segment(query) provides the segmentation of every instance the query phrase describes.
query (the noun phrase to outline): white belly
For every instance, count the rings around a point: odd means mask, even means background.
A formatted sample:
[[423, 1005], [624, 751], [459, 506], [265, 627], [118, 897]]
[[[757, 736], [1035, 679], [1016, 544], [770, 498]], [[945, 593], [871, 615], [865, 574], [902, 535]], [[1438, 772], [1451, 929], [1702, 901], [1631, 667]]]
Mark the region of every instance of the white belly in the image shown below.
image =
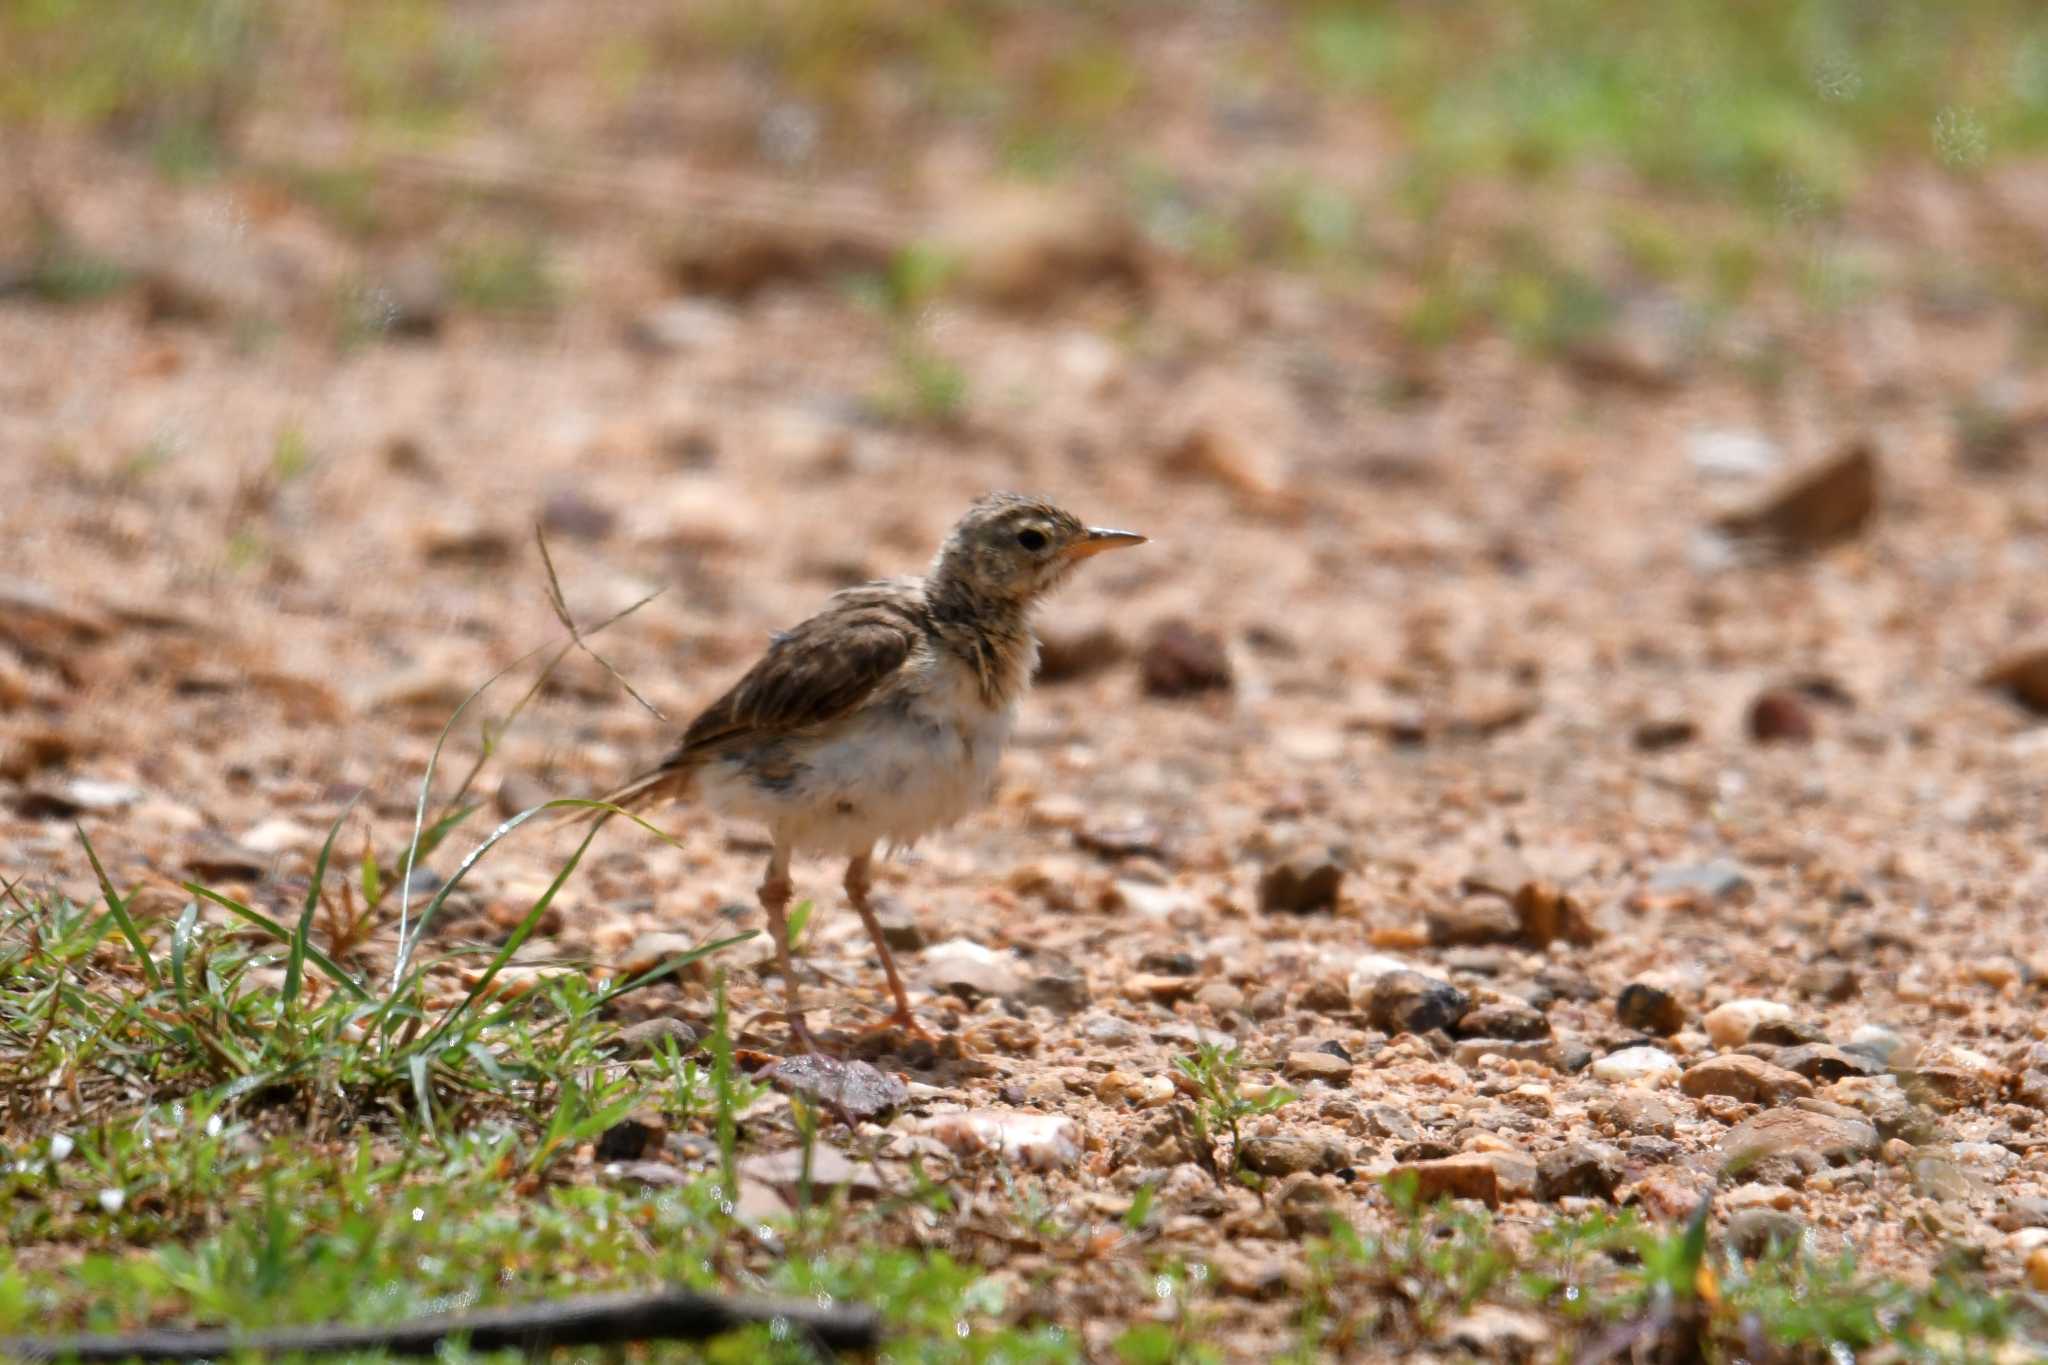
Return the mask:
[[712, 762], [699, 774], [704, 800], [723, 815], [763, 822], [775, 838], [796, 850], [855, 856], [881, 843], [898, 848], [954, 823], [991, 798], [1000, 758], [1014, 724], [1014, 707], [991, 711], [976, 698], [951, 691], [869, 711], [828, 735], [786, 740], [787, 780], [763, 782], [741, 755]]

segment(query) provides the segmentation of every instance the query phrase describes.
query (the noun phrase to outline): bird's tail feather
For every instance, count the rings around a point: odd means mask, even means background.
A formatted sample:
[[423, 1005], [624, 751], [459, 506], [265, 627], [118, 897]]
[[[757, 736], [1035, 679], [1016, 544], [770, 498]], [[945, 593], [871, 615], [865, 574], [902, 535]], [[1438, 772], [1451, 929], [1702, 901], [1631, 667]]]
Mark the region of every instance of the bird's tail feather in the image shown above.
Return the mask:
[[[633, 811], [665, 799], [679, 798], [685, 794], [689, 784], [689, 771], [669, 764], [640, 775], [631, 781], [596, 798], [607, 806]], [[590, 807], [576, 811], [573, 818], [577, 822], [601, 822], [610, 818], [616, 811], [597, 807]]]

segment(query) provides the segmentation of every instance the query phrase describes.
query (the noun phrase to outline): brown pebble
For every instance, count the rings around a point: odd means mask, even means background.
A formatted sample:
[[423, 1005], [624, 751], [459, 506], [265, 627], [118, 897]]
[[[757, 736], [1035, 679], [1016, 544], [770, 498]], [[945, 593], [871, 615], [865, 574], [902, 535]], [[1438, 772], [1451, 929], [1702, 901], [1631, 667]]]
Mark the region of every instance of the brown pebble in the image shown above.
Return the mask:
[[1212, 630], [1200, 630], [1181, 619], [1169, 619], [1156, 626], [1147, 640], [1140, 659], [1141, 682], [1146, 693], [1155, 697], [1176, 698], [1232, 688], [1235, 678], [1221, 635]]

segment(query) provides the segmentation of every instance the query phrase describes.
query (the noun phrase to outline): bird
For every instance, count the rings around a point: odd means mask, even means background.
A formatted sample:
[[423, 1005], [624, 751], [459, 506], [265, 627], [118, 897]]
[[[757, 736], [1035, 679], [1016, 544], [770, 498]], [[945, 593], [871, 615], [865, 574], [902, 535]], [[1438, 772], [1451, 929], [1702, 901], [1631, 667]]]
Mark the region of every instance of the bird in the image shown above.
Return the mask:
[[733, 686], [693, 719], [664, 761], [603, 797], [603, 806], [632, 810], [667, 801], [692, 801], [722, 817], [764, 826], [772, 846], [757, 894], [774, 945], [789, 1029], [798, 1046], [815, 1053], [791, 956], [787, 921], [793, 856], [809, 852], [845, 858], [844, 892], [873, 940], [895, 1009], [870, 1031], [932, 1038], [918, 1022], [870, 900], [876, 846], [894, 852], [954, 823], [993, 797], [997, 768], [1037, 665], [1039, 646], [1031, 624], [1034, 608], [1091, 556], [1147, 543], [1137, 532], [1092, 526], [1043, 497], [996, 491], [974, 501], [940, 546], [925, 575], [880, 579], [839, 590], [815, 615], [773, 636], [763, 655]]

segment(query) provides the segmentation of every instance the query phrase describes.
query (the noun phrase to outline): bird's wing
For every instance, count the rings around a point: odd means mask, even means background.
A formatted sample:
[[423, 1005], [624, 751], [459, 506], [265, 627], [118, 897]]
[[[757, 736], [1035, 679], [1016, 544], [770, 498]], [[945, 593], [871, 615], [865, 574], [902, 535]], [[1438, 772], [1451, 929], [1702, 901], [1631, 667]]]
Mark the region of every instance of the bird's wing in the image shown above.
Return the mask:
[[681, 762], [726, 739], [742, 734], [801, 730], [831, 722], [858, 707], [904, 665], [925, 635], [921, 595], [914, 580], [891, 580], [848, 589], [836, 595], [825, 609], [793, 628], [777, 635], [762, 658], [723, 696], [706, 708], [689, 726], [669, 763]]

